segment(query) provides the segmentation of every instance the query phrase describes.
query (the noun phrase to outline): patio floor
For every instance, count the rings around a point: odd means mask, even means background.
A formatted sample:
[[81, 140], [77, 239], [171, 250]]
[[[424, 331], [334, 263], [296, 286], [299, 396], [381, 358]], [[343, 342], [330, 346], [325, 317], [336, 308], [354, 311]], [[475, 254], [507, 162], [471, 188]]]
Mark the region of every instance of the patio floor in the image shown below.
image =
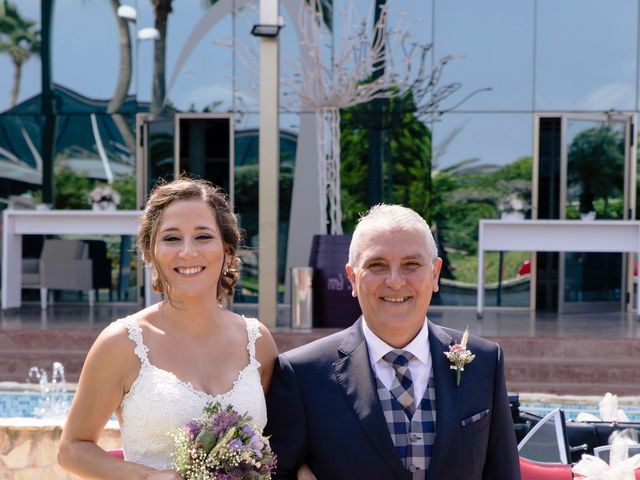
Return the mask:
[[[505, 373], [510, 391], [525, 392], [588, 395], [602, 395], [608, 391], [620, 395], [640, 395], [640, 369], [637, 362], [640, 357], [640, 323], [634, 313], [611, 312], [558, 315], [517, 310], [487, 310], [483, 319], [477, 319], [473, 308], [461, 309], [433, 307], [428, 316], [437, 324], [459, 329], [469, 326], [471, 333], [498, 341], [505, 351]], [[138, 307], [134, 304], [99, 303], [91, 309], [87, 304], [55, 304], [42, 312], [37, 302], [0, 313], [0, 381], [24, 381], [30, 366], [46, 367], [56, 360], [64, 363], [69, 381], [76, 382], [86, 353], [100, 330], [113, 320], [136, 311]], [[287, 310], [282, 306], [277, 327], [272, 333], [281, 352], [337, 331], [332, 329], [292, 330], [287, 327]], [[238, 305], [234, 308], [242, 314], [256, 316], [257, 305]]]

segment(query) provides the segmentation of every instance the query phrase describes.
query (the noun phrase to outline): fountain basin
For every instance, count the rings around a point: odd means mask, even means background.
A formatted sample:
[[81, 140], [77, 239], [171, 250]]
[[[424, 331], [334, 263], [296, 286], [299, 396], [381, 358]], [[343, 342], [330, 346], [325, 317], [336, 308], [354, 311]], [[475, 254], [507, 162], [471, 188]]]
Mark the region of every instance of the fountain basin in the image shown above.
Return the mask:
[[[76, 477], [62, 470], [57, 464], [57, 449], [65, 419], [66, 411], [55, 418], [38, 418], [34, 416], [34, 409], [42, 408], [42, 396], [38, 386], [31, 384], [23, 384], [12, 382], [0, 382], [0, 479], [27, 479], [57, 480], [61, 479], [76, 480]], [[118, 423], [112, 419], [107, 424], [97, 443], [106, 450], [118, 448], [122, 445]], [[54, 395], [56, 405], [70, 404], [73, 392]], [[75, 390], [74, 385], [68, 385], [69, 390]]]

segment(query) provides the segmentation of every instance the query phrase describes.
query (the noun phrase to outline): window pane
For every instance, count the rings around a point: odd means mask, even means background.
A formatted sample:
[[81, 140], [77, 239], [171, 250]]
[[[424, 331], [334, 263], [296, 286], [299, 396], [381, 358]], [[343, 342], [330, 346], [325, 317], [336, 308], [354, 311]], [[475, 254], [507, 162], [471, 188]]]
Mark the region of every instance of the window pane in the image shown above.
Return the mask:
[[535, 107], [539, 110], [578, 110], [585, 111], [632, 110], [636, 104], [636, 83], [637, 3], [633, 0], [619, 0], [612, 2], [593, 0], [539, 0], [537, 16], [537, 46]]

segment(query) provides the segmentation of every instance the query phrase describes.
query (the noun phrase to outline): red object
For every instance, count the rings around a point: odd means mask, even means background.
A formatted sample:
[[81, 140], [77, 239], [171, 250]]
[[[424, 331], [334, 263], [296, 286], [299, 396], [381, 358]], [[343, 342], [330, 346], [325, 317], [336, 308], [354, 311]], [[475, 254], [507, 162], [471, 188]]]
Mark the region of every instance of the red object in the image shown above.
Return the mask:
[[520, 457], [521, 480], [573, 480], [572, 465], [560, 464], [540, 464]]
[[531, 267], [530, 260], [525, 260], [521, 265], [518, 270], [518, 275], [522, 276], [523, 275], [530, 274], [531, 270]]
[[[570, 480], [584, 478], [580, 475], [573, 477], [572, 468], [573, 465], [559, 464], [547, 464], [537, 463], [520, 457], [521, 480]], [[640, 468], [634, 471], [636, 480], [640, 480]]]
[[114, 449], [112, 450], [108, 450], [107, 453], [115, 458], [124, 459], [124, 454], [122, 449]]

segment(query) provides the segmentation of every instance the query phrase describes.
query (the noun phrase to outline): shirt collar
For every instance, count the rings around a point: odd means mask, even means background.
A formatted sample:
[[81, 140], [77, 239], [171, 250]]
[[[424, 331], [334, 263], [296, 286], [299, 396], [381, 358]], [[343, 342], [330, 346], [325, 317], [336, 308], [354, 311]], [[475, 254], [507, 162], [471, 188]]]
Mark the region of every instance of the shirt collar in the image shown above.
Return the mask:
[[[424, 323], [421, 329], [411, 342], [401, 349], [409, 352], [415, 356], [422, 364], [427, 365], [430, 358], [430, 351], [428, 337], [429, 335], [427, 318], [425, 317]], [[389, 345], [377, 336], [368, 326], [365, 318], [363, 317], [362, 327], [365, 340], [367, 344], [372, 364], [374, 364], [381, 360], [387, 353], [395, 348]]]

